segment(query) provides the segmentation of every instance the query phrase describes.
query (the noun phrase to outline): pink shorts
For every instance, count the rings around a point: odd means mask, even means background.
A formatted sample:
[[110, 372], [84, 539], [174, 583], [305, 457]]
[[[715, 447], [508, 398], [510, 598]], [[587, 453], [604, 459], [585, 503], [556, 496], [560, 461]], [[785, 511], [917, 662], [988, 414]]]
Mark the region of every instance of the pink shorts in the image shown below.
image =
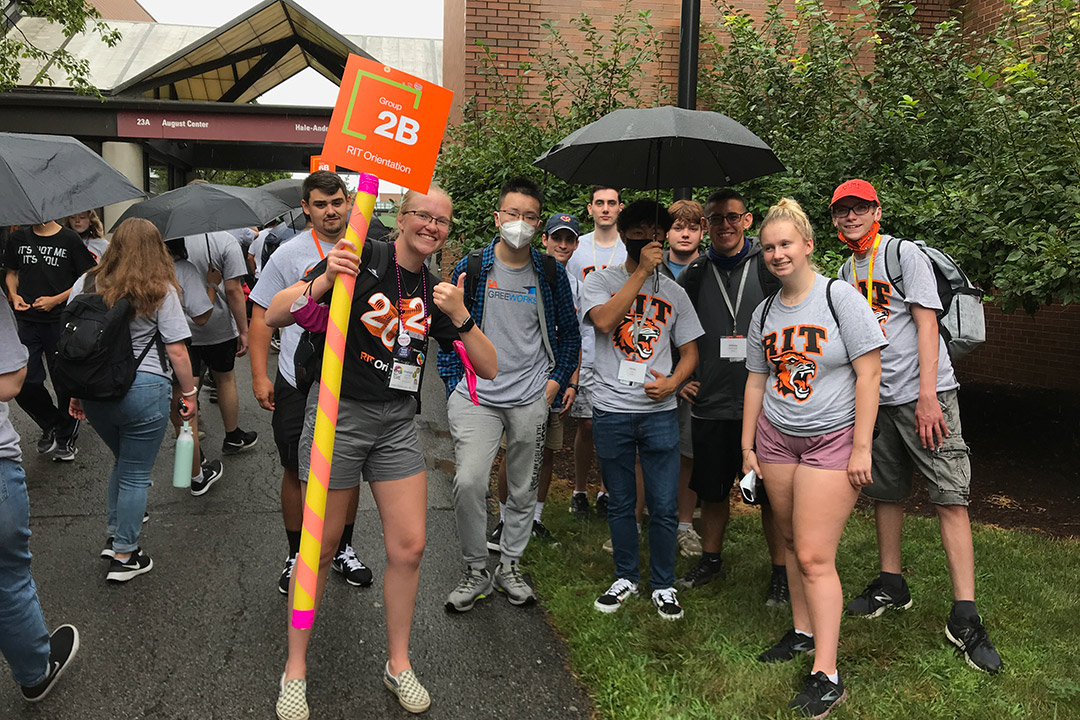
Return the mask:
[[759, 461], [771, 464], [797, 464], [813, 468], [827, 470], [847, 470], [848, 465], [853, 446], [853, 425], [828, 433], [806, 437], [801, 437], [789, 435], [775, 428], [761, 411], [758, 418], [756, 434], [756, 454]]

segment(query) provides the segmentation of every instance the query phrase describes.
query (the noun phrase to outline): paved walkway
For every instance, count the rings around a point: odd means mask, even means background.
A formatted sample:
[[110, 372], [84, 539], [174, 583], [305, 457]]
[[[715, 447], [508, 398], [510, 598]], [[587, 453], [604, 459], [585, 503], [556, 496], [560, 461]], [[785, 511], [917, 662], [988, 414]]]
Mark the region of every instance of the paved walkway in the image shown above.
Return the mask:
[[[280, 470], [272, 440], [269, 413], [259, 409], [251, 396], [247, 358], [238, 363], [242, 427], [259, 431], [259, 445], [247, 454], [226, 459], [225, 477], [201, 499], [171, 487], [172, 441], [167, 438], [157, 461], [142, 544], [156, 563], [153, 572], [116, 587], [104, 581], [107, 562], [97, 559], [105, 533], [105, 485], [112, 457], [89, 425], [83, 431], [78, 459], [70, 465], [54, 464], [34, 451], [38, 430], [12, 402], [14, 425], [22, 434], [31, 503], [35, 575], [48, 627], [73, 622], [82, 634], [79, 656], [51, 696], [39, 706], [24, 704], [13, 682], [0, 680], [0, 717], [59, 720], [202, 719], [271, 718], [286, 651], [286, 600], [275, 588], [286, 548], [279, 512]], [[588, 718], [591, 703], [565, 667], [565, 650], [537, 607], [519, 610], [498, 596], [463, 616], [446, 614], [442, 606], [461, 569], [450, 493], [453, 453], [448, 433], [442, 385], [433, 369], [425, 383], [421, 424], [429, 471], [428, 539], [413, 630], [412, 662], [434, 699], [428, 718]], [[332, 574], [309, 652], [308, 698], [314, 720], [410, 717], [382, 686], [381, 671], [386, 658], [380, 575], [385, 561], [377, 512], [368, 492], [362, 491], [354, 542], [362, 559], [376, 570], [376, 583], [369, 589], [354, 589]], [[222, 438], [220, 414], [204, 395], [203, 414], [211, 448]], [[0, 672], [10, 678], [1, 658]]]

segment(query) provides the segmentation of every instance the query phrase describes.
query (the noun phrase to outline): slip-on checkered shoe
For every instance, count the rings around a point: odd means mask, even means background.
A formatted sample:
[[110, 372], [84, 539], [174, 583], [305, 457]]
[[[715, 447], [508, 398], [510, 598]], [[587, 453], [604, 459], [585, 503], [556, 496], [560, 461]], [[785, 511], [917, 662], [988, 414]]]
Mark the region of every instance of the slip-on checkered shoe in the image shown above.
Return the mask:
[[384, 671], [384, 684], [398, 699], [402, 707], [411, 713], [420, 713], [425, 711], [430, 707], [431, 701], [428, 692], [420, 683], [412, 669], [403, 670], [396, 678], [389, 671], [388, 661]]

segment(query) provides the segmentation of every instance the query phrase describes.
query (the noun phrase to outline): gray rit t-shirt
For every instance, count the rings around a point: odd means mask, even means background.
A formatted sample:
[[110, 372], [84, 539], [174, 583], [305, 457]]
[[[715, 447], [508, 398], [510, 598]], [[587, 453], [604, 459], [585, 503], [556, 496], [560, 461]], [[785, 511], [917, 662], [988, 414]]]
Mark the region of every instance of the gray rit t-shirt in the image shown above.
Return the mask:
[[[7, 302], [2, 302], [0, 309], [0, 375], [17, 371], [27, 365], [28, 349], [21, 343], [12, 309]], [[7, 402], [0, 402], [0, 459], [10, 460], [17, 463], [21, 462], [20, 439], [10, 420]]]
[[[231, 233], [220, 231], [184, 237], [189, 262], [198, 270], [198, 278], [204, 295], [207, 288], [206, 277], [211, 257], [214, 267], [222, 272], [222, 283], [216, 287], [213, 312], [208, 322], [201, 327], [191, 323], [192, 346], [216, 345], [238, 337], [238, 331], [226, 298], [225, 281], [242, 277], [248, 272], [239, 242]], [[198, 288], [182, 286], [185, 293], [196, 292]]]
[[[190, 335], [187, 319], [175, 288], [170, 287], [160, 306], [151, 316], [137, 315], [130, 320], [130, 327], [133, 355], [137, 358], [153, 339], [155, 332], [159, 333], [163, 344], [186, 340]], [[164, 348], [151, 348], [137, 368], [137, 372], [148, 372], [165, 377], [172, 377], [172, 369]], [[85, 274], [76, 281], [71, 290], [71, 299], [82, 292], [85, 279]]]
[[[299, 281], [333, 249], [335, 244], [321, 241], [316, 242], [310, 230], [305, 230], [281, 245], [268, 261], [249, 297], [256, 304], [267, 310], [277, 293]], [[295, 323], [281, 329], [280, 338], [281, 346], [278, 355], [278, 371], [292, 387], [297, 388], [294, 363], [294, 355], [304, 329]]]
[[[591, 272], [585, 279], [582, 305], [588, 328], [595, 341], [592, 392], [593, 406], [605, 411], [623, 413], [647, 413], [675, 409], [677, 401], [676, 392], [659, 402], [649, 399], [641, 384], [624, 385], [618, 379], [621, 362], [627, 360], [646, 363], [646, 383], [656, 379], [651, 370], [656, 370], [667, 376], [673, 372], [672, 346], [679, 347], [699, 338], [704, 332], [685, 290], [669, 277], [660, 273], [646, 281], [625, 318], [611, 334], [601, 334], [592, 324], [589, 314], [594, 308], [604, 305], [630, 278], [622, 264]], [[641, 327], [635, 340], [633, 331], [634, 317], [642, 318]]]
[[[566, 266], [569, 274], [581, 282], [583, 289], [585, 279], [590, 273], [611, 266], [620, 265], [626, 260], [626, 250], [623, 242], [617, 238], [614, 246], [605, 248], [596, 244], [594, 232], [579, 236], [579, 246], [568, 260]], [[582, 316], [581, 335], [581, 367], [592, 367], [594, 355], [594, 339], [591, 326], [586, 326]]]
[[[541, 330], [537, 306], [537, 275], [531, 261], [522, 268], [510, 268], [495, 257], [493, 266], [487, 276], [481, 329], [494, 345], [500, 362], [499, 372], [493, 380], [477, 378], [477, 394], [482, 405], [494, 407], [514, 407], [531, 403], [544, 392], [549, 375], [549, 359], [540, 334]], [[468, 398], [468, 386], [463, 377], [455, 391]], [[555, 309], [545, 308], [546, 313]]]
[[[851, 363], [853, 359], [887, 344], [870, 308], [852, 287], [842, 282], [832, 282], [831, 293], [839, 327], [830, 311], [826, 294], [830, 280], [816, 273], [814, 286], [804, 300], [793, 306], [783, 305], [778, 293], [770, 303], [766, 299], [754, 311], [748, 331], [746, 368], [751, 372], [769, 374], [762, 405], [768, 421], [781, 432], [798, 437], [808, 437], [832, 432], [853, 425], [855, 418], [855, 391], [856, 375]], [[761, 315], [767, 303], [769, 307], [762, 332]]]
[[[880, 405], [895, 406], [909, 403], [918, 400], [920, 385], [918, 351], [918, 332], [910, 310], [911, 304], [938, 311], [942, 310], [935, 277], [930, 260], [913, 243], [901, 241], [883, 234], [875, 259], [872, 296], [874, 312], [890, 344], [882, 352]], [[959, 387], [944, 340], [939, 334], [937, 392], [944, 392]], [[865, 305], [870, 256], [868, 252], [862, 260], [853, 259], [855, 278], [843, 278], [857, 285]], [[900, 242], [899, 252], [900, 268], [886, 268], [886, 245], [891, 242]], [[904, 296], [893, 289], [889, 277], [902, 277]]]

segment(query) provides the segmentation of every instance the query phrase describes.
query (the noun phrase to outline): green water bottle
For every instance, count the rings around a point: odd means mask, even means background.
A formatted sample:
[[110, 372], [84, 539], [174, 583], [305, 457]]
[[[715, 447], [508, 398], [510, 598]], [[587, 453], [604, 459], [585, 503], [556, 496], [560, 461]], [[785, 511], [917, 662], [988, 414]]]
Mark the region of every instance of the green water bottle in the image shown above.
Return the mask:
[[179, 488], [189, 488], [191, 484], [194, 446], [194, 439], [190, 422], [185, 420], [176, 441], [173, 481], [173, 486]]

